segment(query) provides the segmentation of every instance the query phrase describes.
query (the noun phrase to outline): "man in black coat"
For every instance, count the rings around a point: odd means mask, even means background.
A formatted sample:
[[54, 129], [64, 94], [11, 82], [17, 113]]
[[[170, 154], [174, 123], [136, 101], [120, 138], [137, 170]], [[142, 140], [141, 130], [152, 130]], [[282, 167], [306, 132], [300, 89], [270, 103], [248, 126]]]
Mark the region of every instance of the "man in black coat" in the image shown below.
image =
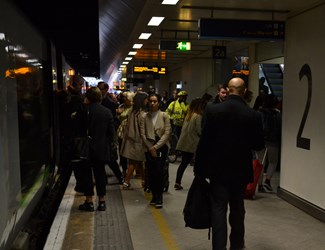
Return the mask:
[[244, 220], [245, 212], [243, 195], [247, 184], [253, 181], [252, 156], [252, 150], [260, 150], [264, 148], [262, 121], [259, 113], [250, 108], [243, 99], [246, 89], [244, 80], [240, 78], [232, 78], [228, 84], [229, 96], [225, 101], [216, 105], [208, 105], [205, 111], [204, 120], [201, 137], [197, 149], [194, 171], [195, 175], [210, 179], [212, 200], [212, 244], [214, 250], [222, 250], [226, 249], [227, 241], [227, 209], [228, 203], [230, 208], [229, 221], [231, 228], [230, 241], [231, 249], [240, 249], [244, 248]]
[[[114, 121], [114, 125], [115, 131], [116, 131], [120, 123], [116, 113], [116, 109], [118, 108], [118, 104], [111, 98], [109, 93], [108, 91], [109, 87], [107, 83], [103, 81], [99, 82], [97, 86], [100, 90], [102, 95], [102, 100], [101, 104], [110, 110], [113, 116]], [[112, 146], [111, 158], [109, 162], [108, 161], [108, 165], [111, 169], [121, 185], [124, 181], [123, 176], [123, 175], [117, 162], [118, 155], [117, 148], [118, 143], [117, 139], [117, 135], [116, 132], [115, 132], [111, 146]]]
[[106, 210], [105, 200], [106, 190], [106, 182], [105, 163], [109, 162], [111, 158], [111, 145], [115, 131], [114, 128], [113, 116], [110, 110], [101, 105], [102, 96], [99, 88], [95, 87], [92, 87], [87, 90], [85, 102], [88, 104], [88, 135], [90, 138], [90, 146], [89, 150], [91, 166], [85, 170], [85, 190], [84, 194], [86, 197], [86, 201], [79, 206], [79, 210], [90, 211], [94, 211], [93, 197], [94, 193], [93, 176], [94, 174], [95, 180], [96, 191], [98, 198], [98, 206], [97, 210], [102, 211]]

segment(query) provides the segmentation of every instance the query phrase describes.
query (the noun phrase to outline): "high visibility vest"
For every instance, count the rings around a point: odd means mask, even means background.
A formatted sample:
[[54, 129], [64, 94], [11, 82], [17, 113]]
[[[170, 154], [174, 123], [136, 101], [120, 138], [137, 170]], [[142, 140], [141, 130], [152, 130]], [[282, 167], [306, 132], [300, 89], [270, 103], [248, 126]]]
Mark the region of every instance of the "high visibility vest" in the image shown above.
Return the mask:
[[189, 105], [184, 103], [185, 102], [180, 103], [177, 99], [176, 101], [171, 102], [167, 109], [166, 108], [166, 112], [169, 116], [172, 121], [173, 125], [178, 126], [182, 126], [187, 112], [189, 107]]

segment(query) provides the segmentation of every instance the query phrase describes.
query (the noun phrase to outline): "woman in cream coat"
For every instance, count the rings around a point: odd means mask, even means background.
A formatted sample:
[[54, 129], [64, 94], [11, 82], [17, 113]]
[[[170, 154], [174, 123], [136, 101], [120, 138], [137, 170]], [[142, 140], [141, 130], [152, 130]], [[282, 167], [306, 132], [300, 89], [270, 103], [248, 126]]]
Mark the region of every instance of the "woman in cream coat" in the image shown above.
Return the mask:
[[129, 111], [127, 121], [127, 126], [124, 133], [121, 146], [120, 153], [123, 157], [127, 158], [128, 162], [128, 166], [127, 171], [123, 185], [123, 189], [131, 189], [130, 180], [133, 175], [135, 169], [140, 172], [142, 178], [144, 177], [143, 168], [143, 163], [145, 160], [145, 150], [142, 139], [140, 133], [140, 122], [145, 114], [148, 102], [148, 94], [144, 92], [137, 92], [133, 99], [133, 106], [131, 111]]
[[163, 181], [164, 169], [164, 165], [167, 157], [169, 146], [169, 140], [171, 132], [171, 127], [169, 117], [166, 113], [159, 110], [159, 103], [160, 99], [157, 94], [150, 94], [149, 99], [150, 111], [146, 114], [140, 124], [140, 131], [146, 150], [146, 167], [148, 171], [148, 175], [149, 187], [152, 192], [152, 199], [150, 204], [155, 206], [157, 208], [162, 208], [163, 202], [163, 193], [164, 185]]

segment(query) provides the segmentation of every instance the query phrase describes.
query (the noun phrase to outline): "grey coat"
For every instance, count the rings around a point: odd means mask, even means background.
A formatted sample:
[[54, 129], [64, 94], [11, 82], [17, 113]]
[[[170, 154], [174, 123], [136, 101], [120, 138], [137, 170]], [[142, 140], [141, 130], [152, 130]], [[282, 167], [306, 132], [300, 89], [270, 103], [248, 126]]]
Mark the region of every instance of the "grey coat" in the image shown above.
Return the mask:
[[180, 137], [177, 144], [176, 149], [184, 152], [195, 153], [201, 134], [202, 127], [201, 129], [202, 116], [198, 114], [193, 114], [193, 115], [189, 121], [185, 119], [182, 129]]

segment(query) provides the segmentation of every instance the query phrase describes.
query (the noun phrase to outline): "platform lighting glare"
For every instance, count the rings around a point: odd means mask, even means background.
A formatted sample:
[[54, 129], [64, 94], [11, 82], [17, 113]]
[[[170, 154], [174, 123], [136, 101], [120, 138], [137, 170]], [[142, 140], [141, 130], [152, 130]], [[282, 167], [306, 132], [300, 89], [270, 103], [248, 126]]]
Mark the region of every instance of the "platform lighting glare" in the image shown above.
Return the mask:
[[122, 65], [119, 67], [124, 68], [126, 67], [126, 65]]
[[125, 57], [125, 60], [128, 61], [132, 60], [132, 57]]
[[130, 63], [128, 62], [124, 62], [126, 61], [122, 62], [122, 64], [126, 65]]
[[134, 44], [133, 47], [135, 49], [139, 49], [144, 45], [142, 44]]
[[162, 4], [167, 5], [176, 5], [179, 0], [163, 0]]
[[148, 26], [159, 26], [162, 21], [163, 21], [165, 17], [154, 17], [156, 16], [152, 17], [148, 24]]
[[138, 53], [135, 51], [131, 51], [127, 54], [130, 55], [136, 55]]
[[141, 36], [140, 34], [139, 39], [145, 40], [149, 39], [149, 38], [151, 35], [151, 33], [141, 33]]

